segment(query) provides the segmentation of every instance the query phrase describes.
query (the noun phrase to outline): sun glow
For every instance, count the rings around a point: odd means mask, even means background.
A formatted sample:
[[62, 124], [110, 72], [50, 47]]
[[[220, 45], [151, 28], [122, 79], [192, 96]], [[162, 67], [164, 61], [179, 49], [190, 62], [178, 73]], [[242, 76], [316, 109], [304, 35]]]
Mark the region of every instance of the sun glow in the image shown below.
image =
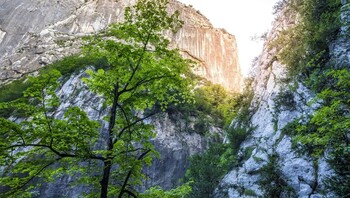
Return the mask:
[[194, 8], [198, 10], [206, 16], [216, 28], [224, 28], [230, 33], [236, 36], [237, 41], [240, 66], [243, 74], [247, 75], [251, 66], [252, 60], [261, 53], [263, 42], [252, 38], [260, 36], [269, 30], [274, 17], [272, 11], [273, 5], [279, 0], [214, 0], [178, 0], [183, 3], [193, 5]]

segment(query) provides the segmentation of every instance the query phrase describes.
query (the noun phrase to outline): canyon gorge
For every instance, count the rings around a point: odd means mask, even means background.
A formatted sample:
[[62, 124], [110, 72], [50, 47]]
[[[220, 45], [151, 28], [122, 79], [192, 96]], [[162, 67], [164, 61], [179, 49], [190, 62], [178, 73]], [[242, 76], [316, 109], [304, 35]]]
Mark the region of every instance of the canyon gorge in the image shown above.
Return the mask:
[[[176, 34], [163, 32], [171, 42], [169, 47], [178, 49], [182, 56], [193, 61], [195, 65], [192, 69], [193, 73], [213, 84], [220, 84], [228, 93], [243, 96], [248, 96], [247, 105], [234, 110], [236, 117], [225, 127], [216, 123], [206, 123], [206, 133], [200, 131], [197, 115], [185, 116], [179, 113], [164, 112], [144, 121], [155, 126], [156, 137], [152, 141], [160, 155], [151, 165], [142, 171], [150, 178], [136, 188], [142, 192], [154, 186], [159, 186], [168, 190], [182, 184], [187, 170], [190, 166], [190, 157], [205, 153], [213, 143], [221, 144], [230, 148], [233, 140], [228, 131], [242, 129], [246, 136], [236, 145], [237, 151], [233, 157], [234, 165], [230, 165], [225, 174], [211, 183], [215, 184], [212, 196], [217, 198], [256, 197], [291, 197], [310, 198], [333, 197], [350, 197], [346, 192], [349, 179], [341, 179], [345, 186], [340, 193], [335, 189], [329, 190], [329, 178], [339, 173], [329, 159], [336, 159], [334, 151], [342, 150], [340, 162], [348, 163], [349, 145], [349, 101], [332, 102], [335, 97], [348, 99], [348, 74], [350, 59], [350, 38], [349, 34], [350, 20], [350, 2], [343, 0], [323, 7], [337, 7], [329, 13], [339, 12], [340, 25], [332, 38], [322, 39], [326, 42], [322, 52], [312, 54], [312, 48], [307, 45], [305, 52], [296, 47], [295, 53], [300, 52], [307, 56], [311, 54], [312, 58], [293, 77], [288, 55], [282, 54], [284, 48], [288, 48], [294, 42], [278, 43], [281, 35], [304, 19], [299, 18], [284, 6], [278, 13], [271, 29], [266, 37], [263, 50], [252, 67], [253, 75], [245, 84], [239, 63], [238, 50], [235, 36], [222, 29], [215, 28], [208, 19], [193, 7], [171, 0], [167, 9], [169, 13], [179, 11], [183, 26]], [[20, 0], [5, 0], [0, 3], [0, 86], [10, 85], [13, 81], [30, 76], [38, 75], [40, 70], [67, 56], [80, 53], [83, 43], [82, 38], [105, 30], [111, 23], [123, 22], [125, 7], [134, 4], [134, 0], [61, 0], [57, 1], [41, 0], [24, 1]], [[91, 69], [95, 65], [87, 65], [85, 69], [70, 74], [56, 91], [57, 95], [62, 101], [58, 108], [62, 113], [57, 113], [56, 118], [64, 119], [63, 110], [76, 105], [86, 112], [89, 118], [101, 122], [101, 135], [108, 127], [103, 118], [108, 114], [108, 108], [103, 106], [103, 98], [90, 92], [82, 79], [87, 78], [86, 69]], [[85, 185], [71, 186], [76, 178], [62, 174], [52, 182], [44, 183], [32, 192], [34, 197], [79, 197], [90, 187]], [[340, 103], [337, 117], [328, 112], [321, 115], [330, 122], [322, 121], [316, 116]], [[337, 139], [324, 131], [331, 131], [336, 125], [342, 142], [340, 147], [335, 143]], [[349, 165], [345, 165], [343, 175], [349, 177]], [[326, 61], [319, 63], [317, 57], [325, 55]], [[340, 126], [331, 120], [335, 117], [340, 120]], [[333, 95], [325, 91], [342, 90]], [[220, 160], [224, 162], [227, 156], [220, 154]], [[328, 134], [321, 137], [314, 134], [315, 130], [320, 134]], [[303, 152], [298, 152], [296, 148], [303, 147]], [[281, 1], [293, 4], [297, 1]], [[337, 76], [337, 70], [344, 72]], [[333, 98], [325, 98], [330, 94]], [[323, 130], [324, 125], [330, 127]], [[303, 33], [297, 32], [293, 36]]]

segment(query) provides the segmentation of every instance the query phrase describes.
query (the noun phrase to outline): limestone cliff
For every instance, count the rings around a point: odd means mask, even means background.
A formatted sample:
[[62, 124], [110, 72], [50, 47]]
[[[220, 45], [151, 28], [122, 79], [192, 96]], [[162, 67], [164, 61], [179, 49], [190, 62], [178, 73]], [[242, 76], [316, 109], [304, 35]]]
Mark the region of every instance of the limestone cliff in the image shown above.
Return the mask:
[[[154, 159], [151, 166], [145, 167], [144, 172], [149, 179], [144, 182], [143, 186], [139, 187], [140, 192], [154, 186], [161, 186], [162, 188], [169, 189], [173, 188], [180, 184], [183, 177], [188, 166], [188, 157], [194, 154], [202, 152], [208, 147], [208, 143], [214, 141], [213, 138], [201, 135], [193, 129], [193, 123], [188, 124], [179, 116], [174, 117], [168, 114], [164, 113], [148, 119], [145, 121], [154, 124], [157, 136], [152, 141], [160, 155], [160, 159]], [[103, 107], [103, 99], [92, 93], [88, 90], [86, 85], [82, 82], [82, 78], [86, 76], [85, 70], [78, 74], [72, 74], [63, 84], [57, 92], [58, 96], [62, 101], [55, 117], [62, 120], [64, 110], [72, 106], [77, 106], [86, 112], [90, 119], [97, 120], [101, 123], [101, 134], [103, 135], [107, 130], [108, 125], [103, 119], [109, 111]], [[36, 197], [44, 198], [49, 197], [80, 197], [82, 194], [92, 189], [88, 186], [84, 185], [71, 186], [76, 178], [73, 176], [66, 176], [57, 177], [54, 182], [48, 183], [42, 182], [40, 187], [36, 191], [32, 192]], [[210, 126], [210, 134], [223, 137], [221, 128]], [[193, 116], [190, 120], [194, 121]]]
[[[273, 166], [280, 167], [280, 175], [294, 191], [296, 197], [314, 198], [323, 197], [336, 197], [331, 194], [325, 194], [324, 190], [323, 182], [327, 176], [331, 175], [332, 171], [324, 158], [319, 159], [314, 165], [311, 158], [306, 155], [299, 155], [292, 147], [291, 137], [282, 133], [281, 130], [287, 124], [302, 115], [312, 114], [317, 105], [308, 105], [315, 96], [309, 90], [300, 83], [296, 84], [287, 84], [283, 82], [286, 76], [286, 68], [276, 59], [277, 49], [269, 47], [268, 43], [276, 39], [280, 31], [284, 29], [296, 21], [290, 19], [285, 15], [280, 15], [273, 24], [273, 28], [268, 35], [266, 43], [257, 63], [254, 68], [255, 76], [252, 85], [251, 85], [255, 95], [252, 101], [250, 109], [254, 112], [251, 118], [251, 124], [255, 129], [252, 134], [241, 146], [241, 153], [250, 148], [254, 148], [251, 156], [238, 167], [228, 173], [223, 179], [220, 185], [217, 189], [217, 197], [258, 197], [263, 196], [263, 190], [259, 184], [262, 167], [266, 165], [269, 161], [269, 156], [279, 156]], [[342, 9], [342, 22], [343, 26], [340, 35], [330, 46], [331, 59], [338, 65], [349, 65], [349, 35], [345, 33], [348, 31], [350, 20], [349, 16], [350, 10], [349, 4], [344, 1]], [[278, 109], [278, 95], [284, 92], [287, 86], [297, 88], [288, 95], [288, 99], [293, 105]], [[281, 197], [290, 197], [286, 194]]]
[[201, 66], [195, 68], [195, 72], [210, 81], [222, 85], [229, 90], [236, 92], [240, 92], [241, 88], [241, 75], [239, 64], [236, 40], [234, 36], [230, 34], [224, 29], [219, 29], [213, 28], [208, 19], [205, 18], [200, 12], [195, 10], [190, 7], [185, 7], [179, 3], [174, 3], [172, 9], [180, 10], [182, 19], [185, 22], [183, 28], [174, 36], [173, 40], [178, 48], [182, 51], [185, 57], [191, 58], [198, 62]]
[[[106, 28], [108, 24], [122, 20], [123, 8], [133, 2], [132, 0], [61, 0], [57, 1], [43, 0], [24, 1], [20, 0], [5, 0], [0, 3], [0, 84], [6, 83], [33, 72], [65, 56], [79, 52], [81, 43], [79, 38]], [[200, 64], [194, 71], [213, 82], [221, 84], [231, 91], [239, 92], [241, 79], [237, 56], [237, 49], [234, 37], [223, 30], [213, 28], [208, 19], [192, 8], [172, 0], [168, 11], [180, 10], [181, 16], [185, 23], [179, 33], [170, 38], [174, 41], [173, 45], [179, 47], [184, 56], [191, 58]], [[148, 188], [155, 185], [159, 185], [167, 189], [174, 187], [184, 175], [188, 164], [187, 158], [193, 154], [201, 152], [207, 148], [210, 138], [188, 130], [180, 119], [174, 120], [167, 114], [161, 115], [161, 119], [155, 118], [147, 121], [155, 123], [157, 138], [153, 140], [156, 148], [161, 153], [161, 158], [156, 160], [151, 167], [145, 169], [145, 172], [150, 178], [141, 189]], [[86, 111], [91, 119], [102, 121], [106, 113], [101, 109], [101, 99], [89, 92], [81, 81], [84, 71], [79, 74], [71, 76], [58, 91], [59, 97], [65, 101], [59, 108], [65, 109], [69, 106], [76, 105]], [[44, 183], [36, 193], [38, 197], [77, 197], [87, 189], [80, 186], [73, 189], [70, 185], [74, 178], [67, 176], [59, 177], [52, 185]], [[211, 132], [222, 136], [220, 128], [211, 127]], [[58, 113], [57, 117], [63, 116]]]
[[[122, 0], [118, 1], [106, 0], [89, 1], [79, 0], [62, 0], [58, 1], [42, 0], [25, 1], [21, 0], [5, 0], [0, 3], [0, 84], [19, 78], [25, 74], [33, 72], [46, 65], [67, 55], [75, 53], [79, 51], [80, 42], [78, 38], [88, 34], [95, 33], [105, 28], [111, 23], [121, 21], [123, 17], [123, 9], [134, 1], [128, 0]], [[195, 69], [196, 73], [215, 83], [221, 84], [226, 88], [232, 91], [239, 92], [241, 88], [241, 77], [237, 54], [237, 49], [235, 37], [223, 30], [213, 28], [208, 19], [192, 8], [175, 1], [171, 1], [169, 11], [177, 10], [181, 10], [181, 17], [185, 23], [183, 28], [172, 38], [174, 45], [180, 48], [184, 55], [197, 61], [200, 65]]]

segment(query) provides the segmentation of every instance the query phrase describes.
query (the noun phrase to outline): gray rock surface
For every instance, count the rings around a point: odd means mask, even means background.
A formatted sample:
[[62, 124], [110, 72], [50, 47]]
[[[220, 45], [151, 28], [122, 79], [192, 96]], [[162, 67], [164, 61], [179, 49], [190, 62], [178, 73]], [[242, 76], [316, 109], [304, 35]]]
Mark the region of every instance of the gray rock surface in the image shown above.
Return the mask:
[[[279, 63], [276, 57], [276, 49], [272, 48], [265, 44], [263, 51], [255, 68], [255, 77], [252, 85], [255, 95], [251, 105], [251, 109], [255, 109], [251, 122], [252, 126], [256, 126], [256, 128], [251, 136], [242, 144], [241, 151], [248, 147], [253, 147], [254, 149], [250, 158], [244, 162], [242, 166], [233, 170], [224, 177], [220, 185], [217, 189], [217, 197], [228, 197], [232, 198], [241, 197], [250, 197], [242, 193], [242, 189], [248, 189], [253, 191], [259, 196], [263, 196], [263, 190], [259, 186], [259, 182], [260, 176], [258, 172], [268, 161], [267, 155], [276, 154], [280, 157], [277, 166], [281, 167], [282, 177], [287, 179], [288, 185], [294, 189], [297, 197], [303, 198], [314, 197], [335, 197], [331, 194], [324, 194], [323, 189], [323, 182], [326, 177], [332, 174], [332, 170], [323, 158], [318, 161], [318, 169], [315, 170], [312, 160], [308, 156], [304, 156], [296, 153], [292, 148], [291, 138], [281, 133], [281, 130], [286, 124], [303, 115], [312, 114], [315, 106], [309, 106], [308, 102], [314, 98], [313, 94], [301, 84], [286, 84], [282, 82], [285, 77], [285, 69], [283, 65]], [[331, 61], [335, 62], [337, 67], [348, 67], [350, 61], [350, 57], [348, 27], [350, 23], [350, 6], [347, 2], [343, 1], [342, 14], [343, 27], [338, 39], [330, 45], [330, 51], [332, 56]], [[287, 90], [287, 86], [295, 88], [292, 99], [295, 103], [295, 108], [291, 109], [282, 109], [280, 112], [276, 110], [276, 101], [275, 99], [279, 92]], [[279, 32], [294, 22], [282, 15], [274, 22], [272, 29], [268, 35], [266, 43], [270, 42], [276, 38]]]
[[[185, 172], [189, 165], [188, 161], [188, 157], [194, 154], [202, 152], [208, 147], [208, 143], [214, 139], [200, 135], [194, 131], [192, 121], [188, 124], [190, 128], [184, 128], [184, 121], [181, 117], [171, 118], [168, 114], [164, 113], [151, 118], [145, 122], [154, 124], [157, 137], [152, 140], [161, 157], [159, 159], [155, 159], [150, 167], [145, 167], [144, 172], [149, 178], [138, 190], [142, 191], [153, 186], [160, 186], [166, 189], [170, 189], [175, 187], [181, 183], [180, 179], [184, 178]], [[104, 100], [89, 91], [81, 79], [87, 75], [82, 71], [78, 74], [72, 75], [62, 86], [56, 93], [62, 102], [55, 116], [59, 118], [63, 117], [64, 112], [68, 107], [77, 106], [86, 112], [90, 119], [100, 121], [101, 125], [101, 135], [107, 130], [107, 123], [102, 119], [108, 113], [108, 109], [104, 108], [102, 104]], [[84, 192], [91, 190], [91, 187], [82, 185], [74, 186], [70, 185], [76, 180], [71, 176], [64, 176], [56, 179], [54, 183], [43, 183], [41, 187], [35, 192], [36, 196], [41, 198], [52, 197], [78, 197]], [[210, 133], [217, 136], [222, 137], [222, 129], [214, 127], [210, 127]], [[97, 145], [105, 145], [105, 142], [100, 141]], [[196, 118], [189, 118], [194, 121]]]
[[[79, 52], [79, 46], [81, 46], [80, 37], [97, 32], [105, 28], [111, 23], [120, 22], [123, 18], [123, 9], [135, 1], [129, 0], [61, 0], [57, 1], [45, 0], [34, 0], [30, 1], [18, 0], [5, 0], [0, 3], [0, 84], [19, 78], [26, 74], [33, 72], [46, 65], [65, 56]], [[169, 7], [169, 13], [178, 10], [181, 12], [181, 19], [185, 22], [183, 27], [175, 36], [170, 38], [174, 41], [173, 45], [179, 47], [183, 55], [198, 62], [199, 66], [195, 70], [196, 73], [215, 83], [221, 84], [228, 89], [237, 92], [241, 91], [241, 75], [238, 62], [236, 41], [234, 36], [221, 29], [216, 29], [210, 24], [209, 20], [193, 8], [172, 0]]]
[[[80, 51], [81, 37], [95, 33], [107, 27], [109, 24], [123, 20], [123, 11], [125, 7], [133, 3], [133, 0], [59, 0], [55, 1], [49, 0], [1, 0], [0, 8], [0, 85], [22, 77], [68, 55], [74, 54]], [[228, 89], [238, 92], [241, 90], [241, 75], [238, 63], [236, 42], [234, 36], [221, 29], [216, 29], [210, 24], [209, 20], [193, 8], [172, 0], [168, 11], [180, 10], [184, 26], [176, 35], [169, 37], [173, 41], [172, 45], [179, 48], [183, 55], [198, 62], [199, 66], [195, 68], [195, 72], [215, 83], [220, 83]], [[207, 148], [210, 138], [186, 131], [181, 126], [181, 120], [174, 121], [166, 115], [162, 115], [161, 120], [157, 118], [148, 120], [156, 125], [157, 138], [153, 140], [162, 157], [156, 160], [151, 167], [146, 168], [145, 172], [150, 178], [141, 189], [145, 189], [154, 185], [159, 185], [168, 189], [174, 187], [184, 175], [185, 171], [188, 166], [188, 157]], [[81, 73], [77, 75], [73, 75], [64, 84], [58, 92], [59, 97], [64, 101], [60, 107], [61, 109], [56, 116], [62, 118], [63, 111], [68, 107], [76, 105], [85, 110], [91, 119], [100, 120], [107, 113], [102, 107], [101, 99], [88, 91], [80, 79], [85, 74]], [[37, 197], [77, 197], [87, 190], [87, 186], [70, 187], [70, 184], [74, 181], [74, 177], [65, 176], [60, 178], [53, 184], [43, 184], [36, 193]], [[211, 128], [212, 133], [220, 134], [221, 130], [217, 128]], [[104, 128], [107, 124], [101, 121]]]

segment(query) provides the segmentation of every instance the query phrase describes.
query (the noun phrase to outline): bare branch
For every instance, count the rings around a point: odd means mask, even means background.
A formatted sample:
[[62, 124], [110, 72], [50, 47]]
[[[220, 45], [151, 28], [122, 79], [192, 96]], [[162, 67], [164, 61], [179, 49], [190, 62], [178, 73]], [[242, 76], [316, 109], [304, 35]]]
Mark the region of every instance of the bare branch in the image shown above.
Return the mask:
[[119, 95], [124, 94], [122, 93], [128, 92], [134, 90], [140, 86], [147, 83], [152, 82], [154, 80], [165, 78], [170, 78], [176, 76], [174, 75], [160, 75], [162, 76], [157, 76], [147, 79], [140, 80], [140, 81], [136, 83], [136, 85], [132, 87], [127, 89], [123, 89], [123, 90], [119, 92]]
[[118, 140], [118, 138], [122, 138], [121, 137], [126, 130], [139, 123], [140, 122], [141, 122], [149, 118], [157, 113], [158, 112], [154, 112], [150, 114], [131, 123], [125, 127], [119, 132], [117, 140], [116, 138], [113, 143], [115, 144]]
[[[15, 144], [17, 145], [12, 145], [4, 149], [6, 150], [15, 148], [24, 147], [39, 147], [46, 148], [53, 152], [54, 153], [58, 156], [62, 158], [70, 157], [71, 158], [80, 158], [80, 156], [75, 154], [62, 153], [54, 149], [52, 146], [43, 144]], [[91, 155], [84, 157], [90, 159], [103, 160], [101, 161], [105, 160], [105, 158], [100, 156], [96, 156], [91, 154]]]
[[113, 101], [112, 108], [110, 110], [110, 116], [108, 128], [108, 133], [109, 137], [108, 138], [108, 142], [107, 144], [108, 150], [112, 150], [113, 148], [113, 143], [112, 134], [114, 126], [115, 126], [118, 102], [120, 94], [118, 92], [119, 87], [118, 83], [114, 85], [113, 96]]
[[136, 66], [133, 70], [131, 75], [128, 80], [123, 89], [121, 92], [126, 92], [127, 88], [134, 77], [137, 71], [141, 65], [141, 62], [144, 57], [144, 55], [147, 49], [147, 46], [149, 42], [151, 35], [151, 33], [149, 32], [145, 41], [143, 46], [142, 53], [139, 58]]
[[121, 111], [128, 125], [130, 125], [130, 120], [127, 115], [126, 112], [122, 106], [123, 105], [121, 105], [118, 103], [117, 102], [117, 106]]
[[[126, 188], [129, 178], [130, 179], [132, 172], [134, 168], [133, 166], [129, 171], [125, 179], [122, 187], [120, 193], [119, 192], [118, 198], [122, 198], [123, 194], [128, 192], [125, 191], [127, 191]], [[142, 160], [151, 150], [149, 149], [147, 150], [138, 157], [138, 160]]]

